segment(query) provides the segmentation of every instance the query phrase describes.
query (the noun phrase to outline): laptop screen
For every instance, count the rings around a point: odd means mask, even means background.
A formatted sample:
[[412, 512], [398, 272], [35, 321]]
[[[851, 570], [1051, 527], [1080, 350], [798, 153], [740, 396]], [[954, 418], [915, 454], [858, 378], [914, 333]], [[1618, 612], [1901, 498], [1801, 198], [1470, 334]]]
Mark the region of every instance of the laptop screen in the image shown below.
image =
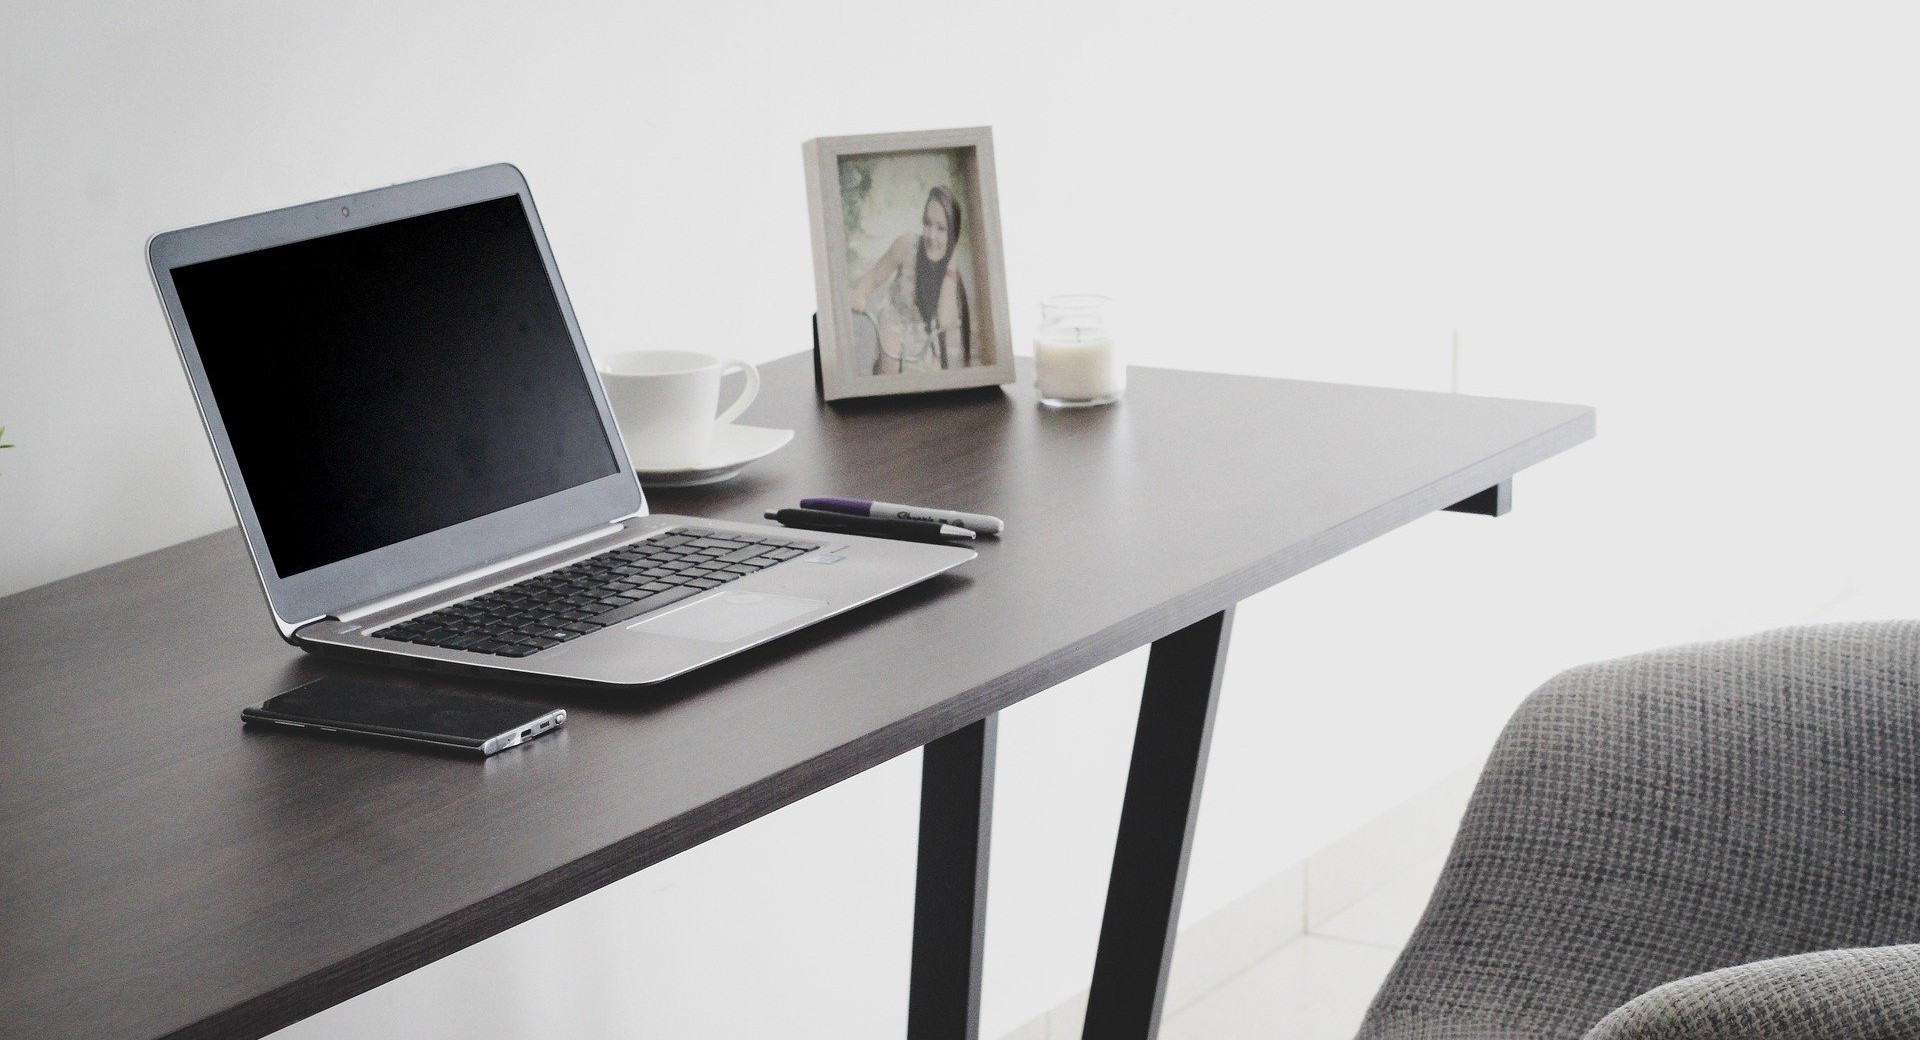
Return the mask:
[[512, 195], [172, 269], [173, 282], [276, 570], [285, 578], [618, 473], [619, 468], [522, 201]]

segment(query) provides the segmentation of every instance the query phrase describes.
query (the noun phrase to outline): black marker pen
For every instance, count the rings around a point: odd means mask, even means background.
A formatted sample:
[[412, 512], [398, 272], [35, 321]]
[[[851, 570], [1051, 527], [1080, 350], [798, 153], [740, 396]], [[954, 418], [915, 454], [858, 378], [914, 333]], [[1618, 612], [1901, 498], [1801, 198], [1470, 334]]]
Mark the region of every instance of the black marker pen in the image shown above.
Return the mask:
[[866, 517], [818, 510], [789, 508], [764, 513], [765, 517], [777, 521], [786, 526], [810, 530], [872, 536], [905, 540], [937, 543], [955, 539], [972, 539], [976, 537], [974, 531], [935, 522]]

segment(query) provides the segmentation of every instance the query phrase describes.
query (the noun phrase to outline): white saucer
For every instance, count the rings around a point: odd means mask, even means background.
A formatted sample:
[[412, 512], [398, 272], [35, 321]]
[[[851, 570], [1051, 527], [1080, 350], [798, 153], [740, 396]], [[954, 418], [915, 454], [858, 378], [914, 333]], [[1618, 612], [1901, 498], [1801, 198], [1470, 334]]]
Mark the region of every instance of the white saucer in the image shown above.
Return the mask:
[[[790, 442], [794, 436], [794, 430], [767, 428], [735, 424], [724, 424], [715, 426], [712, 443], [705, 457], [694, 464], [666, 469], [653, 469], [636, 462], [636, 471], [643, 488], [695, 486], [722, 482], [738, 474], [747, 464], [766, 456]], [[631, 442], [627, 445], [630, 457], [636, 456]]]

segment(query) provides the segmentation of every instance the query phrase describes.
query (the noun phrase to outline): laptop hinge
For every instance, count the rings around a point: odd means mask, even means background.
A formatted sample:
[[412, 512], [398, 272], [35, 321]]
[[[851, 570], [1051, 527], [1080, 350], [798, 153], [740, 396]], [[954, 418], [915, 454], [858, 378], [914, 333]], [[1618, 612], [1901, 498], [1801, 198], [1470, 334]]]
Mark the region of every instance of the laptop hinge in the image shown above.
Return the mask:
[[333, 614], [341, 622], [350, 623], [425, 597], [429, 597], [461, 585], [483, 579], [490, 575], [509, 571], [545, 557], [555, 556], [623, 531], [624, 525], [615, 523], [563, 541], [546, 545], [536, 550], [454, 575], [429, 584], [418, 586], [401, 593]]

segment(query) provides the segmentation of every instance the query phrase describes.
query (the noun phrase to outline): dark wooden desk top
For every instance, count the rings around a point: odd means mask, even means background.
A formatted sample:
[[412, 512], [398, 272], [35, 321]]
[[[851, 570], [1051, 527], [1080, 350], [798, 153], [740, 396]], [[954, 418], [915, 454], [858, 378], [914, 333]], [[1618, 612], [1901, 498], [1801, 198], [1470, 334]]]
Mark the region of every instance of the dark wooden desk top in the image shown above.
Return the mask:
[[945, 396], [818, 405], [803, 354], [770, 364], [749, 423], [796, 428], [795, 442], [726, 485], [650, 494], [652, 510], [748, 519], [807, 494], [856, 494], [990, 512], [1008, 520], [1006, 538], [981, 543], [979, 560], [917, 588], [646, 693], [611, 694], [388, 673], [413, 683], [525, 694], [570, 708], [565, 731], [481, 762], [241, 729], [239, 708], [320, 675], [358, 669], [300, 653], [278, 640], [236, 531], [226, 531], [0, 600], [0, 712], [12, 736], [0, 768], [0, 1018], [11, 1037], [261, 1036], [927, 742], [1205, 616], [1410, 520], [1464, 498], [1593, 435], [1594, 412], [1584, 407], [1138, 368], [1121, 406], [1060, 412], [1036, 407], [1030, 385]]

